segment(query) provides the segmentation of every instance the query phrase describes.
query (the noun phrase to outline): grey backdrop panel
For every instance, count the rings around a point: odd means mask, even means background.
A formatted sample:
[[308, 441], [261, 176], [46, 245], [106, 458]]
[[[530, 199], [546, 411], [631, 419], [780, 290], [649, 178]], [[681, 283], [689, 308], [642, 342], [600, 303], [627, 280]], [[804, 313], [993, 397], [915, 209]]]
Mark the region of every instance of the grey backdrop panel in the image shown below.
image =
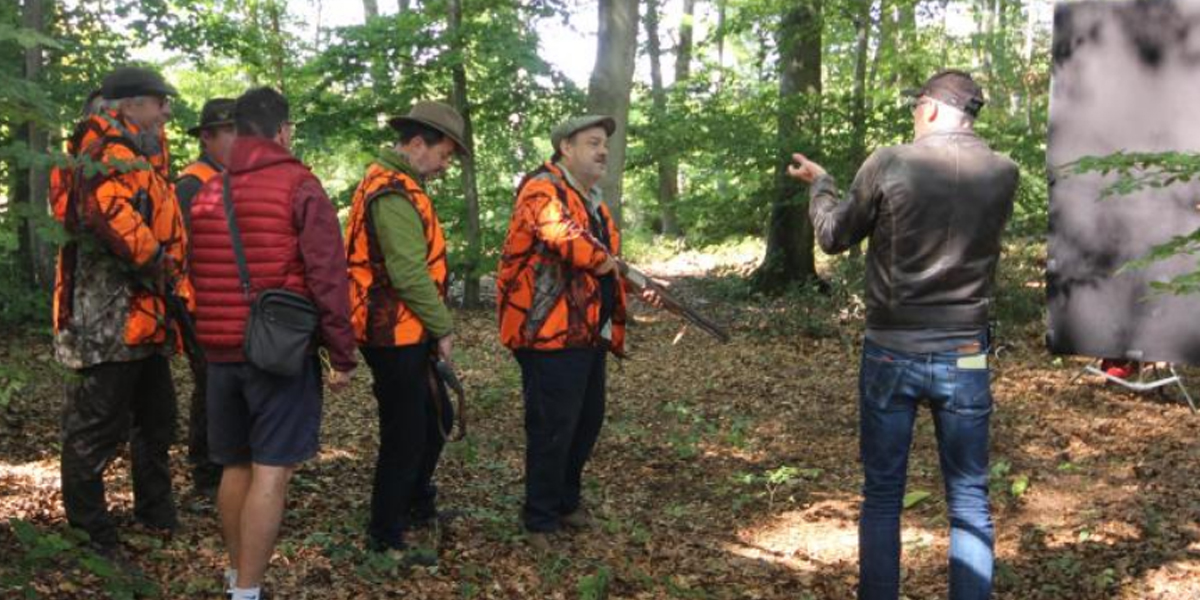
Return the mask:
[[1115, 274], [1126, 261], [1142, 256], [1154, 245], [1200, 228], [1200, 184], [1183, 185], [1100, 200], [1102, 190], [1115, 178], [1096, 175], [1066, 175], [1056, 168], [1086, 155], [1100, 156], [1120, 152], [1200, 151], [1200, 0], [1179, 0], [1152, 2], [1060, 2], [1055, 11], [1048, 161], [1051, 166], [1049, 256], [1047, 280], [1050, 330], [1047, 341], [1053, 353], [1200, 364], [1200, 296], [1151, 296], [1148, 283], [1197, 269], [1196, 258], [1176, 258], [1143, 270]]

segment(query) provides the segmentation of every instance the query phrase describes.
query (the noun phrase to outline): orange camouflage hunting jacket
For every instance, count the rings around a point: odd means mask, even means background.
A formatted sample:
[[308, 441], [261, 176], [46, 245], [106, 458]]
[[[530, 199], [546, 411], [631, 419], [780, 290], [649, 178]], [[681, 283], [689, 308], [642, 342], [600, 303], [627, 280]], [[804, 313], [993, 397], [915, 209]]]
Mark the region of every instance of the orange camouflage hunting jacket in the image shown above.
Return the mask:
[[617, 255], [620, 247], [619, 234], [607, 207], [601, 202], [599, 211], [607, 227], [611, 250], [590, 233], [593, 224], [581, 193], [569, 184], [559, 165], [548, 162], [525, 177], [519, 186], [497, 276], [498, 312], [501, 342], [510, 349], [556, 350], [568, 348], [593, 347], [607, 348], [618, 356], [624, 355], [626, 302], [624, 281], [618, 276], [615, 303], [611, 318], [611, 330], [606, 333], [600, 319], [602, 301], [599, 279], [592, 273], [610, 254]]
[[53, 309], [56, 356], [66, 367], [83, 368], [100, 363], [134, 360], [158, 353], [170, 353], [165, 300], [158, 286], [165, 281], [175, 281], [175, 291], [191, 308], [193, 300], [186, 274], [186, 231], [167, 171], [168, 160], [165, 139], [160, 138], [161, 151], [149, 156], [142, 152], [134, 140], [138, 127], [121, 119], [117, 112], [89, 117], [78, 145], [77, 165], [63, 181], [69, 185], [56, 212], [71, 238], [59, 251]]

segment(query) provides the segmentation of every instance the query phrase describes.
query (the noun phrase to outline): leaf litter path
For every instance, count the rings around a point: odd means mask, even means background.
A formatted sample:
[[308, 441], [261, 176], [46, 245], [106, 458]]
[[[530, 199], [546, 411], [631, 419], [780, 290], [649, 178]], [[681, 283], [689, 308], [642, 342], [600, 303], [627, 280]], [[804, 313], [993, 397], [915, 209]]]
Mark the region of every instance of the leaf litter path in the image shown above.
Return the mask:
[[[640, 307], [630, 336], [632, 359], [610, 364], [607, 424], [586, 476], [586, 501], [600, 521], [597, 530], [555, 540], [562, 553], [557, 559], [537, 558], [522, 543], [517, 515], [522, 497], [523, 440], [518, 372], [510, 355], [497, 345], [492, 312], [460, 312], [459, 366], [469, 391], [470, 439], [448, 447], [438, 478], [442, 508], [461, 512], [450, 524], [413, 540], [439, 555], [438, 567], [403, 569], [391, 557], [366, 555], [361, 548], [376, 443], [375, 410], [365, 369], [348, 392], [327, 399], [322, 453], [297, 473], [282, 538], [266, 582], [276, 598], [594, 598], [833, 599], [854, 597], [858, 500], [856, 373], [861, 324], [852, 324], [835, 337], [805, 337], [797, 320], [815, 318], [788, 302], [746, 298], [722, 300], [711, 280], [678, 280], [677, 289], [691, 299], [708, 296], [705, 309], [731, 325], [736, 341], [723, 347], [692, 331], [673, 345], [679, 321]], [[994, 387], [998, 402], [992, 430], [994, 503], [998, 535], [997, 598], [1200, 598], [1200, 421], [1180, 405], [1125, 394], [1091, 383], [1068, 385], [1077, 363], [1055, 364], [1041, 349], [1036, 326], [1011, 338]], [[44, 339], [11, 335], [0, 349], [0, 363], [24, 369], [32, 381], [15, 401], [0, 433], [0, 517], [31, 522], [45, 536], [63, 530], [57, 456], [63, 373], [52, 366]], [[214, 514], [186, 497], [184, 446], [172, 449], [184, 529], [169, 541], [126, 528], [138, 565], [167, 598], [220, 598], [217, 577], [223, 565]], [[906, 511], [904, 593], [910, 599], [945, 598], [946, 517], [930, 418], [921, 414], [911, 463], [909, 491], [929, 494]], [[70, 558], [53, 556], [29, 567], [27, 585], [47, 598], [97, 598], [102, 581]], [[131, 512], [127, 456], [110, 468], [110, 501], [118, 518]], [[7, 524], [0, 528], [0, 577], [14, 575], [27, 553]], [[175, 361], [182, 415], [191, 390], [186, 366]]]

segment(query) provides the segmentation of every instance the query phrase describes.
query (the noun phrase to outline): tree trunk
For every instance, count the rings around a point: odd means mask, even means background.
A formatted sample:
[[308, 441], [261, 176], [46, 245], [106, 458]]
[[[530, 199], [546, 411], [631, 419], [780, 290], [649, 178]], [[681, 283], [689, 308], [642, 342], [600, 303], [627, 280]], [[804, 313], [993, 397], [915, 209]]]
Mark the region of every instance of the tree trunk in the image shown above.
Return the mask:
[[1033, 88], [1030, 84], [1028, 74], [1033, 73], [1033, 66], [1035, 43], [1036, 8], [1033, 2], [1029, 2], [1026, 7], [1026, 25], [1023, 52], [1023, 65], [1020, 77], [1020, 84], [1024, 95], [1025, 123], [1027, 128], [1032, 129], [1034, 120]]
[[[659, 9], [657, 0], [646, 0], [644, 23], [651, 69], [652, 126], [661, 134], [667, 120], [667, 95], [663, 84], [659, 30]], [[677, 221], [675, 210], [678, 193], [678, 164], [669, 144], [655, 144], [655, 152], [659, 157], [657, 163], [658, 189], [657, 199], [660, 211], [661, 230], [664, 235], [671, 237], [677, 237], [682, 233]], [[662, 135], [656, 135], [660, 140]]]
[[872, 23], [871, 12], [873, 2], [863, 1], [860, 5], [860, 12], [855, 16], [856, 37], [856, 49], [855, 76], [852, 91], [852, 137], [850, 151], [851, 164], [856, 166], [861, 164], [866, 158], [866, 135], [867, 131], [866, 114], [866, 79], [871, 27]]
[[780, 54], [778, 137], [779, 156], [776, 164], [774, 193], [765, 256], [754, 277], [756, 287], [762, 291], [779, 292], [794, 283], [815, 280], [816, 276], [813, 254], [813, 231], [807, 215], [808, 198], [805, 190], [785, 173], [792, 152], [803, 150], [810, 156], [820, 157], [820, 122], [822, 29], [821, 0], [797, 0], [787, 9], [777, 35]]
[[717, 6], [718, 16], [716, 37], [718, 60], [717, 64], [719, 68], [718, 73], [717, 89], [722, 90], [724, 81], [725, 53], [725, 33], [727, 10], [727, 0], [717, 0]]
[[[678, 221], [676, 210], [680, 198], [679, 181], [679, 153], [669, 151], [660, 165], [660, 181], [666, 181], [670, 188], [668, 194], [664, 194], [663, 215], [663, 231], [665, 235], [675, 237], [682, 236], [684, 232]], [[671, 88], [676, 89], [686, 86], [690, 77], [693, 46], [693, 22], [695, 11], [695, 0], [684, 0], [680, 26], [678, 46], [676, 50], [675, 75]]]
[[[44, 162], [49, 147], [48, 130], [44, 125], [31, 121], [21, 128], [32, 159], [30, 165], [21, 175], [19, 188], [15, 196], [24, 200], [26, 212], [22, 220], [21, 233], [22, 256], [27, 262], [29, 281], [41, 289], [48, 290], [53, 288], [55, 254], [53, 245], [44, 241], [37, 232], [38, 222], [49, 218], [48, 194], [49, 174]], [[22, 15], [22, 25], [26, 28], [45, 34], [51, 0], [25, 0]], [[25, 50], [24, 79], [35, 84], [40, 80], [44, 59], [44, 50], [39, 44]]]
[[[872, 28], [872, 6], [875, 2], [863, 0], [860, 5], [860, 12], [855, 16], [856, 43], [855, 77], [852, 92], [852, 135], [850, 151], [851, 164], [856, 168], [865, 161], [867, 152], [866, 148], [867, 126], [866, 82], [871, 26]], [[861, 253], [860, 245], [855, 245], [850, 250], [851, 257], [858, 257]]]
[[623, 222], [622, 215], [623, 174], [626, 154], [628, 117], [635, 60], [638, 25], [638, 4], [636, 0], [599, 0], [598, 48], [595, 66], [589, 82], [587, 106], [590, 113], [610, 116], [617, 122], [617, 128], [609, 142], [608, 172], [601, 182], [604, 197], [618, 225]]
[[272, 0], [266, 5], [269, 30], [271, 35], [271, 49], [273, 64], [278, 88], [281, 94], [287, 96], [286, 85], [286, 60], [287, 52], [285, 35], [281, 26], [282, 14], [286, 9], [279, 0]]
[[877, 82], [879, 69], [882, 59], [893, 56], [895, 52], [895, 23], [894, 10], [891, 4], [891, 0], [879, 0], [879, 36], [871, 62], [866, 85], [867, 89], [873, 89]]
[[480, 209], [475, 164], [473, 158], [474, 142], [467, 80], [465, 70], [464, 40], [461, 36], [462, 24], [462, 0], [449, 0], [449, 33], [453, 47], [459, 50], [457, 54], [459, 58], [452, 67], [453, 91], [453, 105], [464, 118], [464, 141], [469, 152], [461, 158], [461, 176], [464, 193], [466, 213], [466, 260], [463, 267], [464, 286], [463, 307], [476, 309], [480, 304], [480, 280], [478, 270], [481, 252]]
[[368, 22], [379, 16], [378, 0], [363, 0], [364, 20]]

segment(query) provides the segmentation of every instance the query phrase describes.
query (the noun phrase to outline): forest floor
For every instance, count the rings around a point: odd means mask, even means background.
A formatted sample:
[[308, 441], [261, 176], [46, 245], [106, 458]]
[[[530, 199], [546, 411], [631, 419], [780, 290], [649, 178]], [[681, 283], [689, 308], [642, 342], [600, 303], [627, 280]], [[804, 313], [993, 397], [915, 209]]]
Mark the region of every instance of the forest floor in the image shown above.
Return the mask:
[[[854, 597], [860, 470], [857, 458], [857, 370], [862, 311], [810, 294], [768, 299], [737, 292], [747, 264], [696, 255], [652, 266], [686, 297], [730, 327], [735, 341], [722, 346], [693, 329], [677, 340], [679, 320], [639, 305], [630, 335], [630, 360], [610, 362], [607, 422], [586, 475], [585, 501], [600, 522], [595, 530], [556, 539], [561, 555], [541, 558], [524, 544], [519, 525], [524, 449], [519, 373], [512, 357], [497, 344], [493, 311], [459, 311], [458, 364], [469, 394], [470, 436], [448, 447], [438, 472], [441, 508], [461, 511], [457, 519], [412, 541], [438, 557], [437, 567], [406, 567], [394, 556], [365, 553], [362, 544], [376, 444], [375, 406], [365, 368], [348, 391], [327, 398], [320, 455], [299, 469], [290, 493], [285, 526], [265, 584], [275, 598], [523, 598], [838, 599]], [[1007, 599], [1200, 599], [1200, 419], [1177, 401], [1129, 394], [1089, 378], [1071, 383], [1084, 361], [1050, 357], [1043, 346], [1043, 325], [1035, 319], [1001, 333], [1006, 349], [994, 363], [997, 406], [992, 423], [992, 496], [997, 534], [996, 597]], [[45, 338], [9, 334], [0, 345], [0, 366], [23, 384], [0, 423], [0, 590], [0, 597], [84, 598], [129, 597], [140, 589], [167, 598], [221, 598], [218, 580], [224, 564], [215, 513], [189, 499], [184, 444], [172, 448], [183, 528], [169, 540], [127, 527], [124, 539], [144, 577], [130, 579], [96, 561], [64, 527], [58, 474], [59, 422], [64, 372], [55, 367]], [[924, 410], [917, 422], [903, 525], [903, 595], [911, 600], [946, 597], [947, 516], [930, 417]], [[126, 454], [108, 469], [110, 506], [119, 518], [129, 518], [132, 503]], [[192, 388], [185, 362], [174, 364], [182, 415]]]

